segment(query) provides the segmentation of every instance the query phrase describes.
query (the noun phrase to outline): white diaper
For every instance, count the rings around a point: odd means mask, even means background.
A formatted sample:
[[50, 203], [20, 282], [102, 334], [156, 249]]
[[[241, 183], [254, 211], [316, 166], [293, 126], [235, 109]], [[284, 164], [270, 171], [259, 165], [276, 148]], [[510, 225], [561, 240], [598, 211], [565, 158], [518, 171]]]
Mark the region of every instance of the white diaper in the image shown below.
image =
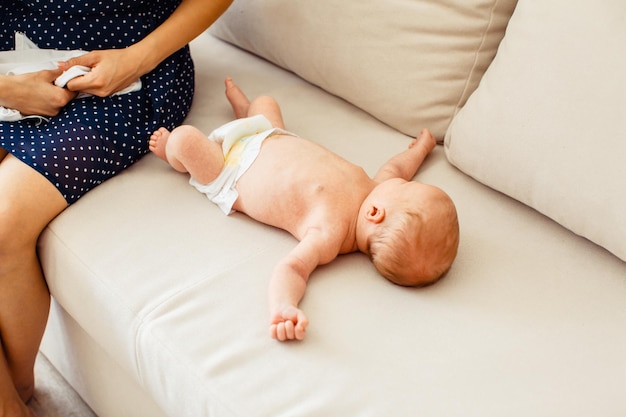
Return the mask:
[[216, 129], [207, 138], [221, 144], [225, 160], [224, 168], [216, 179], [208, 184], [201, 184], [192, 177], [189, 182], [199, 191], [203, 193], [227, 215], [231, 213], [233, 205], [238, 198], [238, 194], [235, 187], [238, 180], [248, 169], [257, 157], [261, 149], [262, 144], [265, 139], [276, 134], [296, 135], [279, 128], [274, 128], [266, 117], [261, 114], [247, 118], [234, 120]]

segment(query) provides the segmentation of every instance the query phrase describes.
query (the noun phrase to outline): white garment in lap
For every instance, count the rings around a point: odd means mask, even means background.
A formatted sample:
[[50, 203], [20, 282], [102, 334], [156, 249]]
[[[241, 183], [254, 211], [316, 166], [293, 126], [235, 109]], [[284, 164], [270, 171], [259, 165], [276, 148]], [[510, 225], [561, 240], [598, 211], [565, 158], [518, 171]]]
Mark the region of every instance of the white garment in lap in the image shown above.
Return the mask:
[[[15, 34], [15, 50], [9, 51], [0, 51], [0, 74], [11, 75], [17, 75], [44, 70], [53, 70], [58, 68], [57, 62], [64, 61], [86, 54], [89, 51], [79, 50], [66, 50], [40, 49], [23, 34], [19, 32]], [[7, 108], [0, 106], [0, 121], [12, 122], [27, 119], [34, 119], [38, 122], [47, 121], [47, 118], [39, 115], [23, 116], [18, 110]], [[126, 88], [112, 95], [124, 94], [140, 90], [142, 85], [140, 78]], [[80, 93], [76, 98], [82, 98], [87, 97], [91, 94]], [[66, 70], [57, 80], [63, 79]], [[75, 74], [78, 76], [83, 74]]]
[[203, 193], [227, 215], [233, 211], [232, 207], [238, 197], [238, 193], [235, 188], [238, 180], [249, 168], [259, 154], [263, 141], [270, 136], [278, 134], [295, 135], [280, 128], [274, 128], [266, 117], [261, 114], [247, 118], [234, 120], [216, 129], [207, 138], [221, 144], [225, 160], [224, 168], [216, 179], [208, 184], [201, 184], [192, 177], [189, 182], [199, 191]]

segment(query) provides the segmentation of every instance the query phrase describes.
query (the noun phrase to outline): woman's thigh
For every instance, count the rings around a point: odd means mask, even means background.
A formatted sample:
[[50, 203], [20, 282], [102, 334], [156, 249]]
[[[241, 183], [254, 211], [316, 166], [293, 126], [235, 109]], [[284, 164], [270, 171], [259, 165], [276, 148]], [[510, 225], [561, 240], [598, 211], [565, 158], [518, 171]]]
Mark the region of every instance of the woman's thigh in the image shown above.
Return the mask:
[[7, 246], [13, 247], [17, 250], [23, 250], [25, 246], [33, 249], [41, 232], [49, 222], [67, 207], [66, 201], [54, 185], [41, 174], [8, 153], [0, 162], [0, 243], [4, 246], [3, 250], [7, 250]]

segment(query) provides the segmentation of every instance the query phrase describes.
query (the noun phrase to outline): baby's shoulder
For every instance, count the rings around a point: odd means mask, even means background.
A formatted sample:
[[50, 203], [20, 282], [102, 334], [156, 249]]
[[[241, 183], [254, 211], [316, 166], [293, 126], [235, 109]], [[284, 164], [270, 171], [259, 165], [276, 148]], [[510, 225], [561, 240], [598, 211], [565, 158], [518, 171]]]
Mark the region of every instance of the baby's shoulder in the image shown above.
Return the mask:
[[338, 207], [332, 204], [322, 204], [314, 210], [310, 211], [307, 218], [303, 219], [303, 224], [310, 228], [315, 228], [329, 242], [337, 240], [342, 241], [349, 230], [352, 223], [353, 217], [352, 213], [346, 210], [338, 211]]

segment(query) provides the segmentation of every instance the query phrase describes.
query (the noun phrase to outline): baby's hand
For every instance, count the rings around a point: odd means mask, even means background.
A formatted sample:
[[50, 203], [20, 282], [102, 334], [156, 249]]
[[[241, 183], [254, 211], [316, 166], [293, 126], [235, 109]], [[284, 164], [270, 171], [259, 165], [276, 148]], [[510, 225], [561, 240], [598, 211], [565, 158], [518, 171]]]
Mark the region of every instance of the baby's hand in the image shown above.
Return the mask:
[[280, 341], [297, 340], [303, 340], [306, 334], [306, 328], [308, 324], [308, 320], [302, 311], [302, 310], [292, 306], [283, 309], [274, 314], [270, 328], [270, 333], [273, 338]]

